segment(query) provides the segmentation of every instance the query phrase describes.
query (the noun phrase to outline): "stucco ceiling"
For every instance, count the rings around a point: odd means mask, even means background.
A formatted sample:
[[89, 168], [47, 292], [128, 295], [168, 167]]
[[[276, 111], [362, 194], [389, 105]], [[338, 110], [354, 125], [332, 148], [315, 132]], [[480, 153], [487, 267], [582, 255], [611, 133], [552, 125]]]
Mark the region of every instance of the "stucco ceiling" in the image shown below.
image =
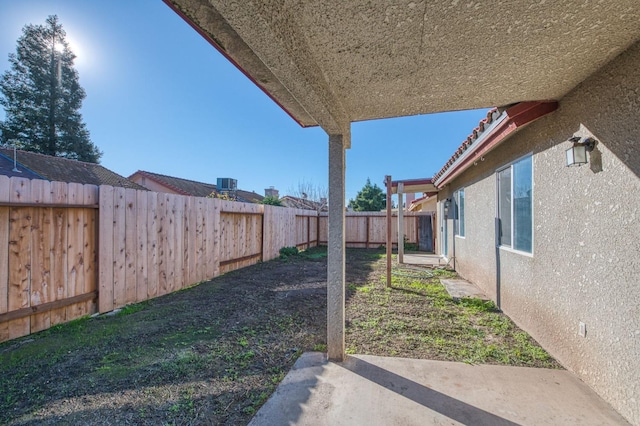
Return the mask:
[[455, 0], [398, 1], [378, 0], [359, 1], [329, 0], [322, 1], [300, 0], [260, 1], [238, 0], [164, 0], [252, 79], [303, 126], [321, 125], [328, 133], [349, 132], [345, 128], [352, 121], [505, 105], [528, 100], [557, 100], [599, 68], [640, 39], [640, 0], [597, 1], [589, 0], [508, 0], [487, 2]]

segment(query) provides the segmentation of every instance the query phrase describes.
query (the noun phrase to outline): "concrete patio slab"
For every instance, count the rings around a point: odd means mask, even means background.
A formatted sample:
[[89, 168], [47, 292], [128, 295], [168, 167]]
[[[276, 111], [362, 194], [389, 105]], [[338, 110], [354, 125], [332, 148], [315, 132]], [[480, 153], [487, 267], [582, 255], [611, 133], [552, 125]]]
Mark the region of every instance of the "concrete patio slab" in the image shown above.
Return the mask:
[[457, 299], [465, 297], [472, 297], [477, 298], [483, 300], [490, 300], [480, 289], [470, 282], [466, 280], [459, 278], [455, 279], [441, 279], [440, 281], [445, 287], [447, 291], [452, 298]]
[[403, 257], [403, 263], [410, 265], [416, 265], [432, 267], [441, 267], [446, 266], [447, 262], [442, 256], [434, 254], [420, 253], [405, 253]]
[[272, 396], [251, 420], [250, 426], [297, 425], [442, 425], [628, 425], [626, 421], [587, 386], [568, 371], [484, 365], [470, 365], [462, 363], [355, 355], [340, 363], [327, 362], [325, 353], [305, 353], [298, 360]]

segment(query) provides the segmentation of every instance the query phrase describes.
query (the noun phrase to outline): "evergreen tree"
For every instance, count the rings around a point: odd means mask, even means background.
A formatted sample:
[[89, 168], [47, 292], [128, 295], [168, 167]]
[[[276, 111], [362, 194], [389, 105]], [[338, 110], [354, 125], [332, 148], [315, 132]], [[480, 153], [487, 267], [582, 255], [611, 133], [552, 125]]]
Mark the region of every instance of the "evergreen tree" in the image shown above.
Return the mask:
[[282, 202], [278, 197], [272, 196], [267, 196], [263, 198], [263, 200], [259, 203], [262, 204], [276, 206], [282, 206]]
[[370, 179], [368, 178], [365, 185], [358, 193], [355, 199], [351, 199], [349, 202], [348, 207], [356, 211], [380, 211], [386, 208], [386, 197], [381, 188], [376, 185], [378, 184], [371, 185]]
[[47, 17], [46, 25], [26, 25], [23, 29], [23, 34], [17, 41], [16, 53], [9, 54], [10, 69], [4, 72], [0, 78], [0, 103], [5, 109], [5, 120], [0, 122], [0, 143], [15, 143], [19, 148], [54, 156], [59, 156], [89, 162], [97, 162], [102, 154], [92, 142], [79, 110], [86, 95], [78, 80], [78, 74], [72, 65], [76, 55], [71, 51], [65, 38], [66, 34], [56, 15]]

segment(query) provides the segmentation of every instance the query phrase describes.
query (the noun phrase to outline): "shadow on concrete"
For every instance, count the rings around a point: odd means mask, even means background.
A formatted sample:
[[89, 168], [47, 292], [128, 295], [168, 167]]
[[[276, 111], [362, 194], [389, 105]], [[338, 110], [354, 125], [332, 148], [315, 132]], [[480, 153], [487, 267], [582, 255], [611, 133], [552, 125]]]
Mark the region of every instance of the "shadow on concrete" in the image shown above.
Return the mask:
[[358, 358], [350, 357], [340, 366], [358, 375], [383, 387], [462, 424], [487, 425], [498, 425], [513, 426], [518, 424], [430, 388]]
[[315, 419], [314, 423], [321, 424], [324, 411], [313, 413], [303, 413], [303, 408], [309, 404], [313, 389], [318, 393], [319, 377], [323, 377], [327, 364], [325, 353], [305, 353], [297, 360], [293, 367], [268, 400], [250, 421], [248, 426], [292, 425], [297, 424], [306, 416]]

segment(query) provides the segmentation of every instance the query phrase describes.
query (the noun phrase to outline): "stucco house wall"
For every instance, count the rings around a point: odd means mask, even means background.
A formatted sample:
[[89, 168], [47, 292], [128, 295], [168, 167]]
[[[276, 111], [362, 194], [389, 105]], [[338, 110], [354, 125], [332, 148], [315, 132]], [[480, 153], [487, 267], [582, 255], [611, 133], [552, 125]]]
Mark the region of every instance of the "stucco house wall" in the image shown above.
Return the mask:
[[[640, 44], [636, 44], [590, 77], [561, 99], [557, 110], [519, 131], [450, 183], [438, 196], [439, 204], [461, 186], [465, 188], [465, 238], [455, 237], [455, 266], [459, 274], [478, 285], [495, 300], [498, 296], [496, 285], [499, 270], [501, 308], [567, 368], [579, 376], [633, 424], [640, 424], [640, 71]], [[502, 248], [495, 250], [496, 170], [527, 154], [532, 154], [533, 172], [533, 254], [525, 254]], [[592, 135], [598, 142], [588, 164], [580, 167], [565, 167], [565, 150], [571, 145], [567, 140], [576, 133], [585, 136]], [[453, 221], [449, 220], [450, 254], [453, 242]], [[578, 335], [580, 321], [586, 325], [586, 337]]]

